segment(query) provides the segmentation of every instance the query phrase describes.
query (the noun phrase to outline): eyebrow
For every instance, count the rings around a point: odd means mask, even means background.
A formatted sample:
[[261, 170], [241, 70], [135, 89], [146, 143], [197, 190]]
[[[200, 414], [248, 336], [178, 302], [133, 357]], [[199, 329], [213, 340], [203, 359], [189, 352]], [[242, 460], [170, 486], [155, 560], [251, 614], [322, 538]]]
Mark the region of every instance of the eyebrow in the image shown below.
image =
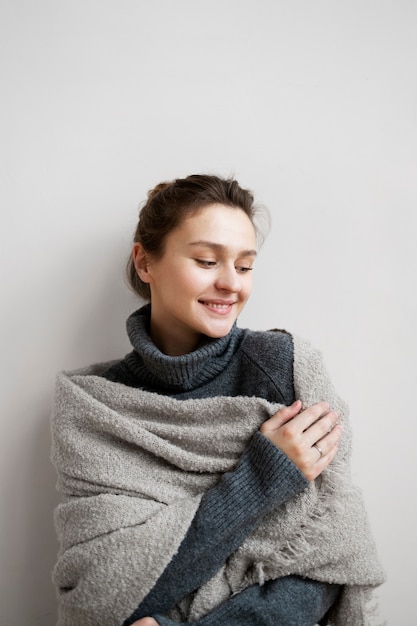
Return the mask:
[[[225, 245], [209, 241], [203, 240], [199, 240], [194, 242], [191, 242], [187, 245], [194, 246], [200, 246], [209, 248], [220, 252], [224, 252], [227, 248]], [[257, 252], [254, 248], [249, 250], [244, 250], [239, 252], [239, 256], [256, 256]]]

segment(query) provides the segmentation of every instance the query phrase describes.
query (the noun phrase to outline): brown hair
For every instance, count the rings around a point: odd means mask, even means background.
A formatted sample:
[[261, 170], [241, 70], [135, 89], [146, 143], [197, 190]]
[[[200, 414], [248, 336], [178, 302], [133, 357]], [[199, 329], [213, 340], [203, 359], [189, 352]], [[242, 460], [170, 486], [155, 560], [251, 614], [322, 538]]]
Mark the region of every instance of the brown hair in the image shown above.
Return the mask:
[[[268, 213], [264, 210], [261, 215], [260, 208], [254, 205], [254, 198], [250, 191], [241, 187], [235, 179], [226, 179], [213, 175], [194, 174], [184, 178], [179, 178], [169, 182], [162, 182], [149, 191], [147, 200], [140, 210], [139, 219], [133, 241], [141, 243], [145, 251], [159, 259], [163, 254], [167, 235], [180, 225], [184, 219], [212, 204], [219, 204], [243, 210], [247, 214], [254, 226], [257, 234], [258, 246], [263, 241], [264, 234], [256, 219], [260, 216], [269, 224]], [[148, 284], [143, 282], [138, 275], [132, 257], [128, 261], [126, 271], [128, 282], [133, 291], [146, 300], [150, 300], [150, 288]]]

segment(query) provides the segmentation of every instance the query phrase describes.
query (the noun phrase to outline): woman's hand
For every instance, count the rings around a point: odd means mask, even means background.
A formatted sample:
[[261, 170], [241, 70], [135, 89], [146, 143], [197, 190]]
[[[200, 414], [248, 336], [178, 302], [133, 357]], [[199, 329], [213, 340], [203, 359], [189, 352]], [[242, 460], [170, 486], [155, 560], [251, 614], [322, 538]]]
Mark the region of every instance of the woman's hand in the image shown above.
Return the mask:
[[131, 625], [133, 626], [159, 626], [158, 622], [153, 618], [151, 617], [147, 617], [143, 618], [139, 619], [141, 620], [136, 621]]
[[329, 409], [329, 405], [325, 402], [320, 402], [302, 411], [302, 403], [298, 400], [288, 407], [284, 407], [261, 425], [260, 432], [286, 454], [300, 470], [308, 480], [314, 480], [330, 463], [335, 456], [342, 431], [342, 426], [336, 423], [338, 418], [337, 414]]

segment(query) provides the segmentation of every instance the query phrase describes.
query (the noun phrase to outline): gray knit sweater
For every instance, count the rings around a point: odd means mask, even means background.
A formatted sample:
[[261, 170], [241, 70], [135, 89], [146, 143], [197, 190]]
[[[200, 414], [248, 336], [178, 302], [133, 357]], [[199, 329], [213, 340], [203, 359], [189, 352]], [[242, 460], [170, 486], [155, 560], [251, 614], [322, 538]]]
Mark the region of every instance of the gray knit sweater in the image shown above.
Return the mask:
[[[287, 501], [305, 488], [307, 481], [292, 462], [260, 433], [256, 433], [236, 468], [223, 476], [219, 483], [205, 494], [194, 519], [178, 551], [155, 585], [124, 625], [128, 626], [141, 617], [152, 615], [164, 626], [176, 623], [164, 614], [190, 593], [209, 580], [258, 524], [266, 513]], [[184, 399], [218, 396], [255, 396], [288, 405], [294, 400], [293, 375], [293, 347], [291, 335], [284, 332], [255, 332], [234, 327], [226, 337], [210, 341], [189, 355], [170, 357], [160, 352], [151, 341], [148, 333], [150, 309], [149, 305], [131, 315], [126, 326], [134, 350], [101, 374], [109, 380]], [[310, 626], [322, 618], [338, 594], [339, 586], [292, 576], [269, 581], [262, 586], [253, 585], [222, 604], [210, 614], [194, 623], [199, 626], [236, 625], [244, 623], [248, 626], [262, 624], [273, 626], [285, 625]]]

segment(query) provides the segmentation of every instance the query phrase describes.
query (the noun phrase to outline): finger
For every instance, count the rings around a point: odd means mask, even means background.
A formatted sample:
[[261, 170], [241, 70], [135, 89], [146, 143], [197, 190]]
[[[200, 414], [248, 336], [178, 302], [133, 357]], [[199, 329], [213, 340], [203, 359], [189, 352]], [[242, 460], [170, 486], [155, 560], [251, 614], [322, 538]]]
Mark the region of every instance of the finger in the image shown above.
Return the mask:
[[337, 446], [340, 440], [342, 434], [343, 428], [341, 425], [336, 425], [332, 430], [332, 431], [312, 445], [312, 451], [314, 451], [313, 461], [315, 457], [317, 462], [324, 458], [328, 457], [329, 453]]
[[279, 428], [284, 424], [294, 418], [300, 411], [302, 407], [302, 403], [299, 399], [290, 405], [282, 408], [270, 418], [264, 422], [261, 428], [261, 433], [269, 432], [275, 430]]
[[308, 480], [313, 480], [319, 476], [330, 464], [333, 460], [337, 452], [339, 445], [339, 441], [337, 441], [323, 456], [319, 457], [319, 454], [315, 448], [311, 450], [318, 456], [317, 461], [313, 463], [303, 472]]
[[[320, 458], [318, 458], [315, 464], [321, 473], [331, 462], [336, 454], [339, 447], [340, 442], [340, 438], [334, 442], [330, 447], [324, 448], [324, 453]], [[314, 449], [315, 453], [317, 451]]]
[[297, 421], [302, 429], [306, 430], [310, 427], [319, 419], [325, 415], [331, 410], [328, 403], [323, 401], [310, 406], [302, 411], [297, 417]]
[[304, 431], [303, 435], [305, 439], [306, 444], [311, 446], [315, 443], [324, 438], [327, 434], [331, 433], [337, 423], [338, 418], [338, 414], [333, 411], [329, 411], [323, 415], [318, 418], [309, 428]]

